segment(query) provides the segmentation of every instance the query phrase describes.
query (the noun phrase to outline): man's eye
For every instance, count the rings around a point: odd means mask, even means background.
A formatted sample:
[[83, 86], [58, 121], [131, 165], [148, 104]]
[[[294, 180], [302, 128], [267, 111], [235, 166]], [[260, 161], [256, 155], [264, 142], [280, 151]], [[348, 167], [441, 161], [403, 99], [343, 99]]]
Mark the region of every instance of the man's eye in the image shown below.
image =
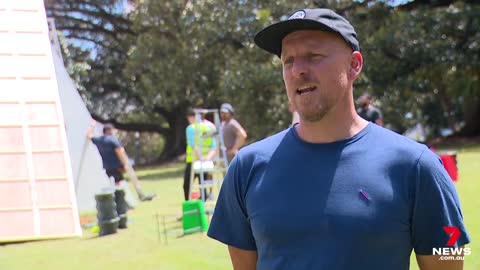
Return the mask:
[[319, 59], [323, 58], [323, 55], [319, 54], [312, 54], [308, 56], [312, 59]]
[[286, 59], [285, 59], [283, 63], [285, 65], [294, 63], [293, 62], [293, 58], [288, 58]]

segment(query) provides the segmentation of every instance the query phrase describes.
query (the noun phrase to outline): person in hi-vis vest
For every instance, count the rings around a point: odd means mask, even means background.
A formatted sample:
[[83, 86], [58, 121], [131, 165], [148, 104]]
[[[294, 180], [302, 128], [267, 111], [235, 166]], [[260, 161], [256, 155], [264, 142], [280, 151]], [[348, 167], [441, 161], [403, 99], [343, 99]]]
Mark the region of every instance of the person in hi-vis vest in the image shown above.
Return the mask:
[[[204, 161], [211, 160], [215, 157], [216, 151], [216, 140], [211, 137], [202, 138], [201, 147], [197, 147], [200, 143], [200, 137], [211, 130], [210, 126], [202, 122], [196, 124], [195, 114], [193, 110], [189, 109], [186, 115], [189, 124], [186, 128], [186, 139], [187, 143], [186, 150], [186, 159], [185, 157], [186, 165], [184, 175], [184, 182], [183, 187], [185, 200], [189, 200], [190, 188], [191, 167], [194, 161], [199, 160]], [[204, 179], [211, 179], [211, 175], [207, 173], [204, 173]], [[195, 178], [201, 179], [199, 175], [195, 173]], [[209, 197], [205, 193], [203, 199]]]

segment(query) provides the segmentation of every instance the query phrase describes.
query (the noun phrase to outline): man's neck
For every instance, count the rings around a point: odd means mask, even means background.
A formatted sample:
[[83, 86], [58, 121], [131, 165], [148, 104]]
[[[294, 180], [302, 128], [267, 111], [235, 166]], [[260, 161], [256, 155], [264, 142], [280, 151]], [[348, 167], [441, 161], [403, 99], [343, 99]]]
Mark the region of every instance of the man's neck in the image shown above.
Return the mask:
[[340, 105], [338, 112], [332, 111], [319, 121], [315, 122], [310, 122], [300, 119], [299, 124], [295, 126], [297, 133], [302, 140], [312, 143], [329, 143], [349, 138], [355, 135], [367, 126], [368, 122], [357, 115], [352, 102], [352, 104], [344, 107]]

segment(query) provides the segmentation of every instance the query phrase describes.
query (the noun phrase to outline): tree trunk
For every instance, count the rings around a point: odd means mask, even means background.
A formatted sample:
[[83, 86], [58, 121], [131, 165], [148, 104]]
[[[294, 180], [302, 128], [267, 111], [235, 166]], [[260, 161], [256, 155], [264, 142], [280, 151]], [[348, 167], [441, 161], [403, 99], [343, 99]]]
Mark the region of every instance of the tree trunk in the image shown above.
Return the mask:
[[456, 119], [455, 118], [452, 114], [452, 108], [451, 99], [448, 95], [445, 89], [447, 89], [448, 85], [447, 87], [443, 82], [444, 81], [440, 81], [436, 84], [438, 92], [437, 96], [440, 102], [440, 105], [444, 113], [446, 113], [446, 117], [448, 128], [450, 128], [453, 130], [455, 130]]
[[160, 157], [160, 161], [166, 161], [174, 159], [186, 152], [186, 137], [185, 130], [187, 123], [185, 116], [181, 113], [171, 113], [167, 118], [170, 127], [164, 137], [165, 139], [165, 144], [164, 149]]
[[464, 117], [465, 125], [459, 133], [459, 135], [464, 136], [480, 136], [480, 98], [476, 97], [471, 98], [465, 99], [466, 103], [464, 107]]
[[169, 128], [165, 128], [158, 124], [142, 123], [125, 123], [117, 122], [117, 120], [112, 118], [108, 119], [103, 118], [98, 115], [92, 114], [92, 117], [96, 120], [103, 123], [111, 123], [118, 129], [128, 131], [155, 132], [163, 136], [165, 143], [163, 152], [160, 154], [159, 161], [169, 161], [178, 157], [178, 156], [186, 152], [186, 142], [185, 129], [188, 123], [182, 109], [173, 109], [172, 112], [163, 111], [162, 114], [169, 124]]

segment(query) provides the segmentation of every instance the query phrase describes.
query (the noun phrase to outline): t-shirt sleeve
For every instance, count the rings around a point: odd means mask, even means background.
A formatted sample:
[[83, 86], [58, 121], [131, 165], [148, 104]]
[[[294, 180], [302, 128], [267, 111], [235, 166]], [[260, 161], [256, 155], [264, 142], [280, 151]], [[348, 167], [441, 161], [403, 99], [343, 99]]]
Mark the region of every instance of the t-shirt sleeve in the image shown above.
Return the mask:
[[195, 131], [192, 125], [188, 125], [186, 129], [186, 137], [187, 145], [191, 147], [193, 147], [195, 143]]
[[239, 122], [234, 119], [236, 121], [232, 121], [232, 126], [234, 127], [235, 133], [239, 131], [244, 131], [243, 127], [241, 126]]
[[210, 139], [212, 140], [210, 148], [212, 149], [216, 149], [217, 147], [217, 142], [215, 138]]
[[470, 238], [465, 227], [459, 200], [455, 186], [453, 182], [444, 168], [439, 157], [427, 148], [422, 154], [418, 161], [416, 168], [416, 176], [414, 206], [412, 216], [412, 234], [413, 246], [416, 254], [423, 255], [433, 255], [433, 248], [439, 248], [446, 247], [451, 235], [446, 233], [444, 229], [445, 226], [455, 226], [460, 232], [460, 236], [453, 247], [458, 247], [466, 244], [470, 242]]
[[114, 148], [115, 149], [121, 147], [123, 147], [119, 140], [114, 136], [110, 136], [110, 141]]
[[382, 113], [379, 109], [375, 109], [373, 112], [372, 118], [373, 120], [373, 122], [375, 122], [379, 119], [382, 119], [383, 117]]
[[256, 250], [256, 244], [253, 236], [247, 211], [245, 205], [245, 186], [241, 184], [247, 180], [241, 177], [241, 161], [240, 154], [236, 154], [229, 167], [223, 183], [208, 232], [208, 236], [223, 243], [240, 249], [249, 250]]
[[92, 137], [91, 140], [95, 145], [98, 145], [99, 139], [98, 137]]

